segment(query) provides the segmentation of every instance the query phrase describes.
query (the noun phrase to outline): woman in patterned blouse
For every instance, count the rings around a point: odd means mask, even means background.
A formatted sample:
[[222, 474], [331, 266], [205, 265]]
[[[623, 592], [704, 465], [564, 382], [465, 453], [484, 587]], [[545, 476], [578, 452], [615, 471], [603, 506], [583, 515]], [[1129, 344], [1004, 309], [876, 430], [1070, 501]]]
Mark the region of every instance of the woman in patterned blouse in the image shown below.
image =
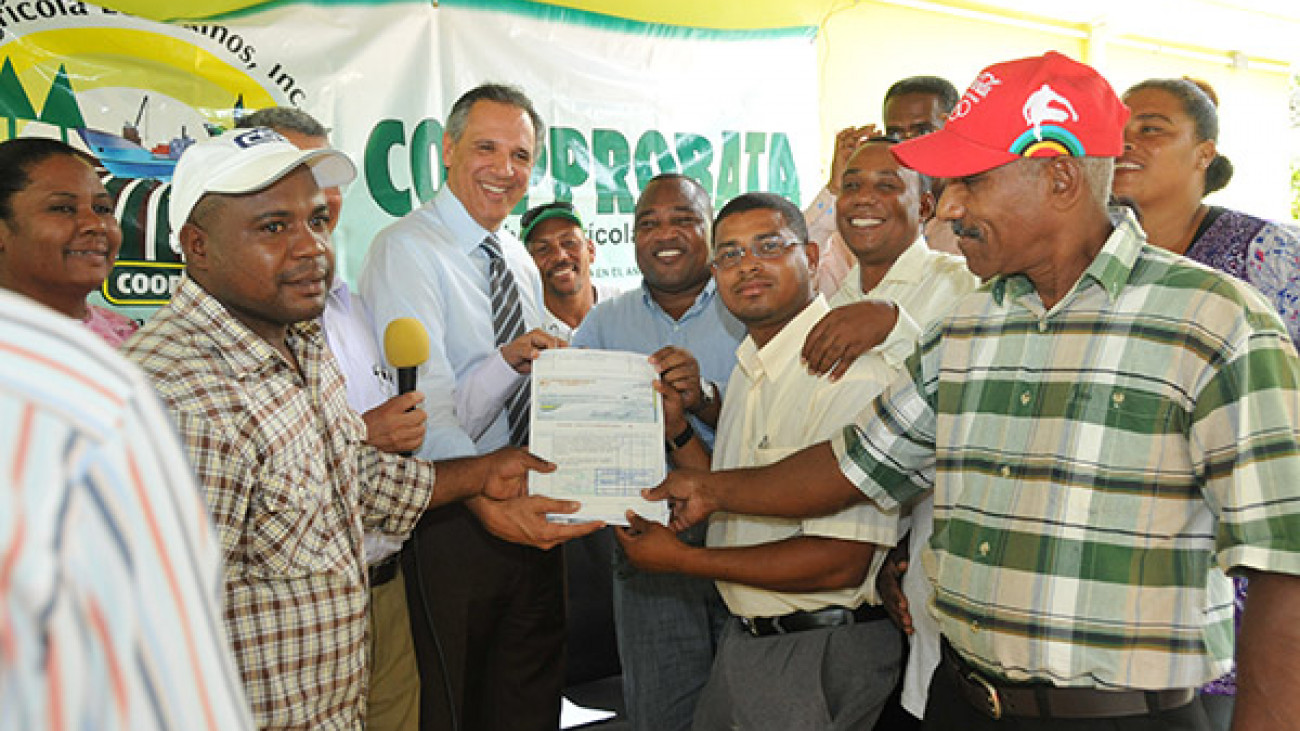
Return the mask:
[[138, 327], [131, 319], [85, 302], [90, 292], [101, 286], [113, 267], [123, 236], [114, 214], [113, 202], [86, 156], [58, 140], [38, 138], [19, 138], [0, 143], [0, 285], [31, 298], [67, 316], [81, 321], [116, 348]]
[[1272, 222], [1238, 211], [1206, 204], [1203, 197], [1225, 187], [1234, 173], [1230, 161], [1217, 151], [1218, 124], [1217, 97], [1207, 83], [1185, 79], [1149, 79], [1130, 88], [1122, 97], [1132, 113], [1125, 131], [1126, 150], [1116, 165], [1114, 193], [1137, 203], [1151, 243], [1252, 283], [1272, 302], [1295, 341], [1300, 337], [1300, 271], [1296, 264], [1300, 249], [1300, 227]]

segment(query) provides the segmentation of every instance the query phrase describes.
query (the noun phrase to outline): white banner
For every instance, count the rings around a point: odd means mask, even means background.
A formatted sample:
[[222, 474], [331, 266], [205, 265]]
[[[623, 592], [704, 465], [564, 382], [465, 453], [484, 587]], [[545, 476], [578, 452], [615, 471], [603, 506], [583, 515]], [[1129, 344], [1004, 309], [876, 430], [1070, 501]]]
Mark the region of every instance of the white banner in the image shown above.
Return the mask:
[[744, 191], [772, 189], [801, 204], [816, 192], [818, 138], [815, 46], [811, 28], [750, 32], [705, 31], [639, 23], [525, 2], [374, 2], [367, 4], [293, 3], [203, 24], [158, 24], [68, 0], [0, 0], [0, 117], [0, 135], [60, 136], [93, 153], [109, 168], [125, 236], [118, 267], [104, 286], [104, 298], [118, 306], [154, 306], [166, 300], [180, 264], [166, 244], [166, 182], [175, 158], [189, 142], [232, 126], [239, 112], [271, 105], [297, 105], [332, 128], [333, 142], [356, 160], [363, 173], [348, 189], [337, 241], [341, 274], [354, 277], [374, 232], [432, 197], [443, 182], [441, 139], [446, 111], [458, 95], [485, 80], [515, 84], [527, 91], [550, 128], [525, 202], [515, 211], [559, 198], [574, 201], [597, 245], [596, 277], [628, 286], [639, 281], [631, 244], [631, 207], [644, 182], [661, 171], [677, 170], [700, 180], [718, 205]]

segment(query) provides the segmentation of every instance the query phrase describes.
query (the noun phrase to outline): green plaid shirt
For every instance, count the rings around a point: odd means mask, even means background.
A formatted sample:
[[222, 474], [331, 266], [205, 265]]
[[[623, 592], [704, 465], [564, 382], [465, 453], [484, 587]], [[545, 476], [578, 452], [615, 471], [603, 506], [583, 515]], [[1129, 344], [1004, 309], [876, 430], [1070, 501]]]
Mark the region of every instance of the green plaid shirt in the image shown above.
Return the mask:
[[937, 589], [933, 608], [945, 636], [964, 657], [994, 676], [1015, 680], [1047, 680], [1057, 685], [1155, 689], [1199, 686], [1230, 668], [1232, 651], [1231, 589], [1218, 565], [1300, 574], [1300, 364], [1284, 326], [1259, 294], [1243, 283], [1151, 246], [1131, 216], [1116, 213], [1114, 233], [1068, 295], [1048, 312], [1025, 276], [998, 277], [959, 302], [952, 314], [924, 336], [904, 375], [833, 441], [844, 475], [886, 508], [934, 488], [936, 527], [922, 563]]

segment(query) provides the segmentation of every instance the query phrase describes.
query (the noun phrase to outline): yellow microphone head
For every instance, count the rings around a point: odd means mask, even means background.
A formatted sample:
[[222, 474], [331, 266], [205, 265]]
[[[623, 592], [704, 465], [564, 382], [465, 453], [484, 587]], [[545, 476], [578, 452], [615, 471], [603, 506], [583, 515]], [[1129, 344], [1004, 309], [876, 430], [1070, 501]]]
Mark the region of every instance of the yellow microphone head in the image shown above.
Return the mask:
[[407, 317], [392, 320], [385, 329], [383, 345], [386, 359], [393, 368], [411, 368], [422, 364], [429, 358], [429, 337], [426, 329], [418, 319]]

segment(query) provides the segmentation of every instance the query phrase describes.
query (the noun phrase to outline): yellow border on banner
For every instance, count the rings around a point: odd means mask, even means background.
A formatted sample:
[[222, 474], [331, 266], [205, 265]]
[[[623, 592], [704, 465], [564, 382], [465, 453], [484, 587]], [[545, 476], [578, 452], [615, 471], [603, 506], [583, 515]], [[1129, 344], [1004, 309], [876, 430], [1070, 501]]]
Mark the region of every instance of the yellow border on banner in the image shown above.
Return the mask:
[[[197, 110], [227, 110], [241, 93], [247, 108], [254, 109], [277, 104], [269, 92], [248, 72], [181, 38], [155, 32], [120, 28], [84, 27], [49, 30], [28, 34], [0, 47], [0, 56], [8, 56], [20, 80], [31, 90], [43, 89], [60, 65], [66, 65], [77, 93], [107, 87], [153, 90], [182, 101]], [[33, 104], [39, 109], [44, 100], [33, 97]]]
[[105, 0], [101, 6], [143, 18], [159, 21], [169, 21], [181, 19], [203, 19], [240, 11], [252, 9], [264, 4], [266, 0], [189, 0], [183, 4], [170, 0]]
[[734, 30], [818, 26], [835, 3], [835, 0], [749, 0], [742, 2], [700, 2], [696, 0], [621, 0], [614, 2], [607, 0], [558, 0], [553, 2], [539, 3], [605, 14], [638, 21], [691, 27]]
[[[843, 4], [844, 0], [754, 0], [714, 2], [701, 2], [697, 0], [555, 0], [550, 2], [534, 2], [530, 4], [574, 9], [643, 22], [702, 28], [734, 30], [818, 26], [837, 3]], [[182, 5], [170, 0], [109, 0], [105, 6], [142, 17], [162, 21], [212, 18], [280, 4], [274, 0], [192, 0]], [[350, 0], [353, 5], [386, 4], [394, 0]], [[340, 0], [318, 0], [304, 4], [338, 5]], [[436, 0], [423, 0], [430, 5], [437, 5]]]

